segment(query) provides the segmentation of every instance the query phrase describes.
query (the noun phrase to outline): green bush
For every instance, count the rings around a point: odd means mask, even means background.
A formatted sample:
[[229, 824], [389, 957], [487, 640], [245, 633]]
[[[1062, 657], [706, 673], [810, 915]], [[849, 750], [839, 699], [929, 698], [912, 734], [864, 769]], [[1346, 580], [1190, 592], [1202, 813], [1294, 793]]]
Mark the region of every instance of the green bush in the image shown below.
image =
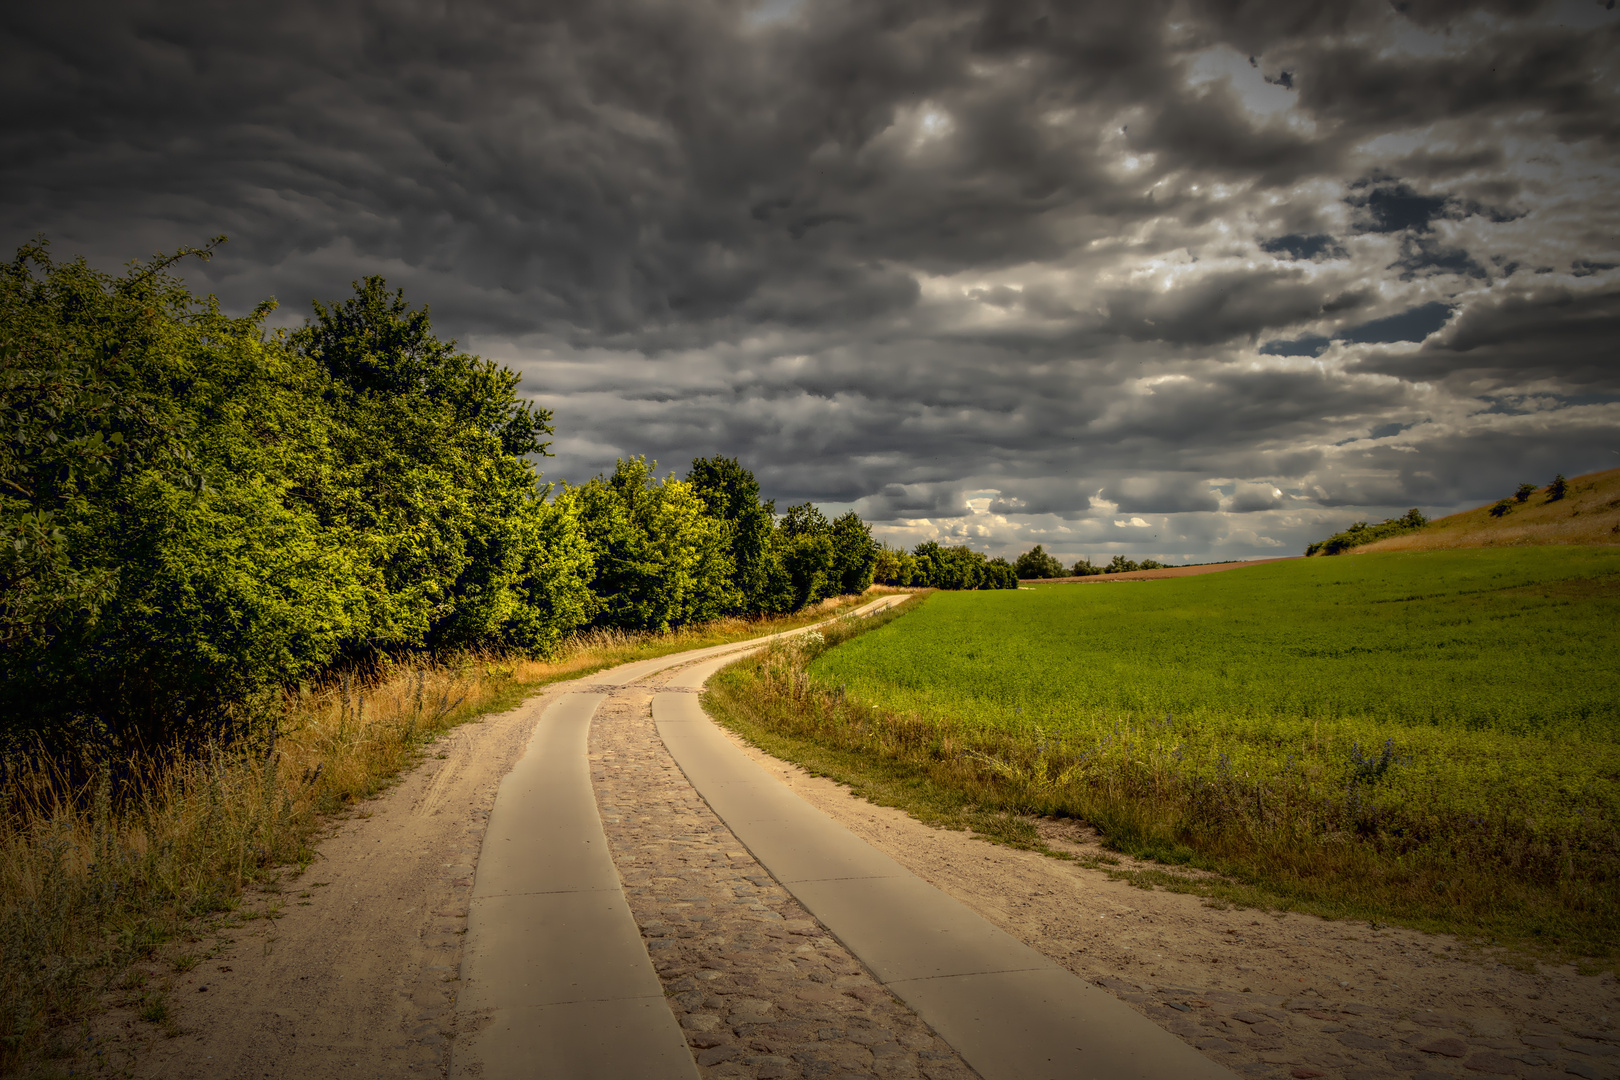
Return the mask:
[[1045, 552], [1042, 545], [1036, 545], [1032, 550], [1020, 555], [1014, 564], [1017, 575], [1020, 579], [1047, 579], [1067, 576], [1065, 568], [1055, 557]]
[[1428, 524], [1428, 520], [1417, 508], [1413, 508], [1400, 518], [1388, 519], [1377, 525], [1370, 525], [1364, 521], [1353, 523], [1348, 529], [1325, 540], [1312, 543], [1306, 549], [1306, 556], [1339, 554], [1352, 548], [1388, 538], [1416, 531]]

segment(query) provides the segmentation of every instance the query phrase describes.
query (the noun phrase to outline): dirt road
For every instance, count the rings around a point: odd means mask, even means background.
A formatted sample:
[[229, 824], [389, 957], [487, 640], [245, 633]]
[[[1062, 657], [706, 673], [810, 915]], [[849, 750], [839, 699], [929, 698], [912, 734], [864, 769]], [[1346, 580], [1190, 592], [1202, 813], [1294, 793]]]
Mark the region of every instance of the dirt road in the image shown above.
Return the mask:
[[[750, 749], [805, 798], [924, 878], [1049, 957], [1120, 995], [1168, 1029], [1246, 1076], [1451, 1077], [1486, 1075], [1613, 1077], [1620, 1059], [1613, 1023], [1620, 1006], [1613, 975], [1582, 976], [1569, 966], [1522, 971], [1442, 937], [1300, 916], [1211, 909], [1194, 897], [1136, 889], [1095, 870], [933, 829]], [[474, 865], [498, 783], [518, 757], [546, 703], [575, 684], [557, 684], [511, 711], [456, 729], [417, 770], [334, 828], [307, 873], [243, 903], [248, 918], [139, 971], [148, 988], [169, 987], [167, 1023], [140, 1018], [137, 992], [94, 1022], [87, 1045], [111, 1074], [176, 1078], [448, 1076], [458, 1022], [454, 1001]], [[768, 878], [748, 870], [728, 832], [682, 789], [648, 732], [645, 687], [624, 687], [622, 703], [601, 713], [591, 735], [597, 801], [613, 839], [617, 867], [705, 1074], [716, 1077], [817, 1077], [833, 1066], [876, 1076], [963, 1076], [963, 1065], [868, 979]], [[787, 1027], [717, 1027], [737, 1001], [764, 1012], [775, 999], [826, 1010], [833, 1019]], [[779, 921], [752, 946], [710, 945], [713, 925], [757, 918]], [[653, 871], [653, 847], [692, 863], [688, 877]], [[1045, 825], [1055, 846], [1092, 847], [1084, 832]], [[177, 971], [177, 954], [201, 961]]]

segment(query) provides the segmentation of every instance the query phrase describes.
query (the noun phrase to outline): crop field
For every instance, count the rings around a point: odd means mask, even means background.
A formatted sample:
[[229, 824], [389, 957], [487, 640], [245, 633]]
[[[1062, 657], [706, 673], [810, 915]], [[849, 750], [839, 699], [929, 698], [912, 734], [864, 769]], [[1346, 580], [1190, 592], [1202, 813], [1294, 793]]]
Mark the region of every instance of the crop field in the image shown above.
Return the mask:
[[1536, 547], [1371, 555], [1290, 561], [1206, 576], [1113, 585], [1052, 585], [1014, 592], [934, 594], [912, 613], [811, 656], [759, 660], [752, 678], [820, 705], [776, 712], [775, 726], [821, 742], [899, 760], [989, 807], [1087, 818], [1120, 850], [1221, 871], [1296, 907], [1516, 938], [1593, 956], [1614, 952], [1620, 871], [1620, 703], [1614, 670], [1620, 651], [1620, 548]]

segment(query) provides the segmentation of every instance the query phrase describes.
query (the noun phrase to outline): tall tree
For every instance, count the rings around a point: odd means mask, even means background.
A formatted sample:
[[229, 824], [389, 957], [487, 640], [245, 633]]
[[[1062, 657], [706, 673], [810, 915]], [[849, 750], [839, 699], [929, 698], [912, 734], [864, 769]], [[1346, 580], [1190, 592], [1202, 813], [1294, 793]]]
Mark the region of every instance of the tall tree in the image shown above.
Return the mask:
[[736, 459], [718, 456], [694, 459], [686, 478], [713, 517], [725, 522], [729, 535], [729, 547], [733, 566], [732, 581], [738, 598], [736, 610], [748, 614], [757, 614], [775, 609], [779, 604], [773, 598], [780, 588], [773, 588], [773, 580], [783, 576], [779, 561], [772, 544], [774, 500], [761, 500], [759, 486], [752, 472], [740, 465]]

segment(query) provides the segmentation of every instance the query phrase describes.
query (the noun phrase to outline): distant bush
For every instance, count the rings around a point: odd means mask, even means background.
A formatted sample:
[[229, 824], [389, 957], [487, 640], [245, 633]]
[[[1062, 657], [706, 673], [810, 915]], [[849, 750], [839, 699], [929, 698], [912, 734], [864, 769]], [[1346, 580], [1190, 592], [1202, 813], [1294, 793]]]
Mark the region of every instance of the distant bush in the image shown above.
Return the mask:
[[1014, 565], [1018, 579], [1047, 579], [1067, 576], [1064, 566], [1054, 557], [1044, 551], [1042, 545], [1036, 545], [1033, 549], [1019, 556]]
[[1547, 486], [1546, 490], [1549, 502], [1561, 500], [1566, 497], [1568, 490], [1568, 482], [1562, 473], [1556, 475], [1554, 480]]
[[1105, 572], [1103, 568], [1093, 565], [1087, 558], [1081, 558], [1075, 563], [1070, 572], [1070, 576], [1080, 577], [1100, 575]]
[[1520, 503], [1525, 503], [1535, 493], [1537, 489], [1536, 485], [1529, 483], [1522, 483], [1517, 488], [1514, 495], [1514, 499]]
[[1140, 569], [1139, 564], [1120, 555], [1115, 555], [1110, 563], [1103, 572], [1109, 574], [1132, 572]]
[[1512, 501], [1506, 498], [1497, 501], [1489, 509], [1490, 515], [1495, 518], [1501, 518], [1511, 511]]
[[1417, 508], [1413, 508], [1400, 518], [1388, 519], [1376, 525], [1371, 525], [1364, 521], [1354, 523], [1348, 529], [1325, 540], [1311, 543], [1305, 551], [1306, 556], [1327, 555], [1336, 555], [1355, 547], [1392, 537], [1416, 531], [1428, 524], [1428, 520]]

